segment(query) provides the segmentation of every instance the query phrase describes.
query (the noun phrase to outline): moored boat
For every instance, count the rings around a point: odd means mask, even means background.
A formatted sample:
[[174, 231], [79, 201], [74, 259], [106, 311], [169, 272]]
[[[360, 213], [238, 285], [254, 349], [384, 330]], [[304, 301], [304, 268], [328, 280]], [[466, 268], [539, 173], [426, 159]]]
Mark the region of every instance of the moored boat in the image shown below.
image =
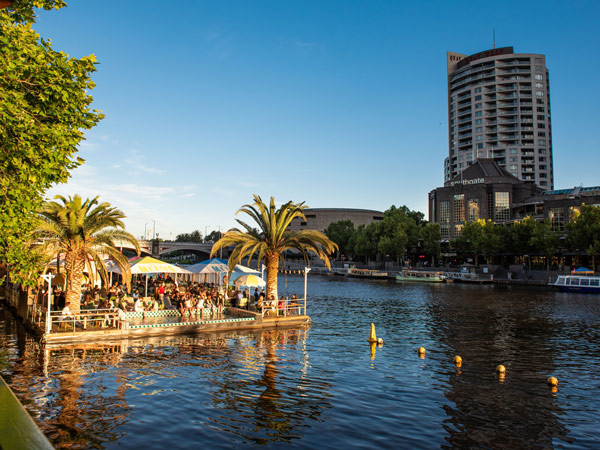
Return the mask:
[[349, 268], [346, 276], [351, 277], [359, 278], [378, 279], [387, 279], [389, 273], [385, 272], [381, 272], [377, 270], [365, 269]]
[[587, 276], [581, 275], [559, 275], [553, 285], [563, 291], [572, 292], [600, 293], [600, 277]]
[[446, 278], [443, 272], [429, 271], [407, 270], [403, 270], [402, 272], [396, 275], [396, 281], [403, 282], [417, 282], [438, 283], [445, 282]]

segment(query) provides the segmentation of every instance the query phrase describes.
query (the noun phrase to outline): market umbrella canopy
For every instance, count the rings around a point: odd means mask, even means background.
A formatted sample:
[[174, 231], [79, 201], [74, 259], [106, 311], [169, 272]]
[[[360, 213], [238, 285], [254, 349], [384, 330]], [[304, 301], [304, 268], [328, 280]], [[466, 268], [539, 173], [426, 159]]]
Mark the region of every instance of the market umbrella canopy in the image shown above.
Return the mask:
[[572, 275], [593, 275], [594, 273], [594, 271], [586, 268], [585, 267], [581, 267], [577, 269], [572, 271]]
[[237, 264], [233, 270], [231, 276], [232, 280], [234, 280], [239, 277], [248, 274], [256, 275], [260, 275], [262, 273], [257, 270], [252, 269], [248, 267], [244, 266], [240, 264]]
[[262, 287], [266, 286], [266, 282], [261, 278], [255, 275], [251, 274], [247, 274], [239, 277], [234, 281], [234, 285], [238, 287], [242, 286], [249, 287]]
[[211, 259], [207, 260], [188, 267], [188, 271], [193, 273], [202, 274], [227, 273], [229, 269], [227, 261], [222, 259], [216, 258]]
[[175, 273], [186, 274], [191, 272], [187, 270], [166, 262], [150, 257], [144, 257], [130, 263], [131, 271], [132, 274], [140, 274], [163, 273]]

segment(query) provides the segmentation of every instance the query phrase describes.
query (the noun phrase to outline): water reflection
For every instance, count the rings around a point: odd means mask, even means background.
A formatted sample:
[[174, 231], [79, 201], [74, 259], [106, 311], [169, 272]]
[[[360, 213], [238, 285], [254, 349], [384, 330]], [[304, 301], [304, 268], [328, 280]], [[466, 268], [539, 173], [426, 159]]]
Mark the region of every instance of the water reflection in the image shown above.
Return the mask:
[[[186, 448], [203, 445], [218, 449], [259, 445], [331, 448], [348, 447], [407, 448], [596, 448], [600, 447], [597, 413], [600, 403], [596, 380], [600, 367], [600, 313], [597, 298], [523, 289], [503, 289], [475, 286], [414, 286], [319, 279], [310, 284], [315, 299], [308, 306], [314, 323], [307, 329], [220, 333], [195, 336], [159, 337], [94, 345], [53, 348], [39, 346], [6, 311], [0, 310], [0, 371], [57, 448]], [[386, 345], [370, 347], [365, 341], [372, 321]], [[561, 384], [555, 393], [545, 383], [549, 375], [557, 376]], [[301, 292], [302, 280], [287, 279], [290, 292]], [[495, 372], [498, 363], [508, 368], [504, 379]], [[423, 345], [428, 352], [420, 359], [417, 349]], [[456, 354], [463, 358], [461, 367], [454, 364]]]
[[[427, 306], [433, 322], [431, 330], [434, 339], [443, 344], [443, 357], [450, 363], [456, 354], [462, 357], [463, 365], [448, 374], [448, 388], [444, 393], [449, 402], [443, 407], [448, 416], [443, 425], [448, 434], [444, 448], [466, 448], [476, 446], [492, 448], [552, 448], [556, 439], [569, 442], [567, 427], [558, 419], [564, 414], [546, 383], [547, 376], [555, 370], [555, 349], [548, 345], [556, 332], [556, 324], [545, 314], [535, 314], [535, 299], [514, 301], [505, 292], [489, 291], [485, 299], [481, 296], [481, 289], [474, 290], [465, 288], [460, 296], [438, 298]], [[495, 372], [498, 364], [506, 365], [506, 374]]]

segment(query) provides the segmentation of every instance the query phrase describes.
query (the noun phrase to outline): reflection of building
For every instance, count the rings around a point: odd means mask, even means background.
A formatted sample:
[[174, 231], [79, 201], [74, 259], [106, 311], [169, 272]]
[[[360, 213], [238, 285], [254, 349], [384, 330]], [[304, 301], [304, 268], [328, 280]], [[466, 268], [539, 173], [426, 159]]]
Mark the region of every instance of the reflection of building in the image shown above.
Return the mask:
[[490, 49], [470, 56], [452, 52], [447, 52], [449, 139], [449, 155], [444, 164], [444, 182], [450, 181], [479, 158], [490, 158], [521, 180], [536, 184], [544, 189], [553, 189], [552, 136], [551, 127], [548, 70], [545, 64], [545, 56], [540, 54], [515, 54], [512, 47]]
[[383, 213], [375, 210], [354, 209], [334, 208], [308, 208], [304, 210], [306, 221], [300, 218], [295, 218], [291, 223], [289, 227], [290, 231], [297, 231], [305, 229], [317, 230], [324, 232], [330, 224], [336, 222], [344, 220], [351, 220], [355, 227], [362, 225], [368, 225], [375, 221], [383, 220]]
[[577, 187], [573, 189], [545, 191], [532, 184], [519, 180], [492, 159], [480, 159], [466, 169], [461, 174], [446, 182], [443, 187], [437, 188], [429, 193], [429, 221], [440, 224], [442, 240], [459, 236], [464, 223], [480, 219], [491, 220], [497, 223], [508, 223], [530, 216], [538, 220], [550, 219], [555, 230], [562, 231], [565, 224], [582, 204], [600, 205], [600, 187]]

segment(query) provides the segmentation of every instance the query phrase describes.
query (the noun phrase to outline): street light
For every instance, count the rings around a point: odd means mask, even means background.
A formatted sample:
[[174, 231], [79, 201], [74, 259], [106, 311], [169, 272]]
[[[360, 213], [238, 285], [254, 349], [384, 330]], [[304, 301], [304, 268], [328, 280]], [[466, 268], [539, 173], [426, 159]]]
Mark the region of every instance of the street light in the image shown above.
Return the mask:
[[40, 276], [48, 283], [48, 300], [47, 304], [46, 327], [46, 333], [49, 334], [51, 330], [51, 319], [50, 315], [51, 311], [51, 301], [52, 289], [51, 284], [52, 278], [55, 276], [52, 274], [44, 274]]

